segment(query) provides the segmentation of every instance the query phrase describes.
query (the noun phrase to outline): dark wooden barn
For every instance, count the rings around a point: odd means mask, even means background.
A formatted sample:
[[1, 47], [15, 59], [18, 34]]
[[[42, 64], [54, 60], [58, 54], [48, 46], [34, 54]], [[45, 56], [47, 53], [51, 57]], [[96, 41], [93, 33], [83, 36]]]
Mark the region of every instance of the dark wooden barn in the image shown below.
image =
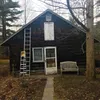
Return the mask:
[[47, 10], [45, 11], [37, 17], [17, 31], [16, 34], [13, 35], [2, 43], [2, 46], [7, 46], [9, 47], [10, 55], [10, 70], [14, 69], [16, 71], [20, 71], [20, 59], [21, 51], [25, 50], [25, 32], [27, 32], [31, 33], [30, 54], [29, 56], [32, 57], [28, 60], [30, 60], [30, 64], [29, 62], [30, 68], [27, 70], [30, 70], [32, 72], [37, 71], [52, 72], [57, 72], [57, 69], [59, 69], [60, 63], [60, 62], [67, 61], [76, 61], [79, 66], [82, 65], [86, 66], [85, 65], [86, 58], [85, 57], [85, 39], [86, 35], [85, 32], [75, 26], [70, 22], [57, 14], [50, 10]]

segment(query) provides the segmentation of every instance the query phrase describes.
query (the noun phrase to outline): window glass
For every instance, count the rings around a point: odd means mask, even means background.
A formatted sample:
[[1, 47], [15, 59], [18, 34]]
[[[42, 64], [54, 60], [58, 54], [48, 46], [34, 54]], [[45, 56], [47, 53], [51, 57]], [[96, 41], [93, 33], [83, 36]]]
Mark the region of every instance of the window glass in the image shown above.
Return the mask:
[[55, 57], [55, 49], [47, 49], [46, 52], [46, 57]]
[[55, 58], [51, 59], [47, 59], [46, 61], [47, 63], [47, 67], [55, 67], [56, 66], [55, 62]]
[[42, 62], [43, 60], [43, 49], [41, 48], [34, 48], [33, 51], [33, 62]]

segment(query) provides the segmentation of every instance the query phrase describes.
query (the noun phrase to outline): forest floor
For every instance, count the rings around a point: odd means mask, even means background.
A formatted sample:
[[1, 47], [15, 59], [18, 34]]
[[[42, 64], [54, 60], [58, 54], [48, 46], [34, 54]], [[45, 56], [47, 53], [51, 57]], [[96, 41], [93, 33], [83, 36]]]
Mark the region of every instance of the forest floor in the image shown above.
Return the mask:
[[46, 82], [46, 78], [39, 78], [27, 77], [15, 78], [11, 76], [6, 76], [8, 77], [0, 77], [0, 100], [42, 100], [42, 96], [43, 96], [44, 89]]
[[47, 79], [43, 77], [39, 78], [41, 77], [32, 77], [34, 76], [27, 77], [29, 76], [25, 77], [14, 77], [9, 74], [10, 70], [9, 72], [9, 60], [3, 59], [5, 60], [0, 59], [0, 100], [42, 100], [42, 98]]
[[85, 77], [85, 76], [69, 75], [64, 75], [60, 76], [56, 76], [54, 79], [54, 96], [55, 100], [100, 100], [100, 75], [98, 75], [97, 79], [93, 81], [87, 81]]

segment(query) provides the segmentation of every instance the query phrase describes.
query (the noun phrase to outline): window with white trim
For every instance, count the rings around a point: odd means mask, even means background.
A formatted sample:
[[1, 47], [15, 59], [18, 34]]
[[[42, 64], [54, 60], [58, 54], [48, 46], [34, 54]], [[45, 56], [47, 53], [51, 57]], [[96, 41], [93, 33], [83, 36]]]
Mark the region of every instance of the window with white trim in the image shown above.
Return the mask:
[[33, 62], [43, 62], [44, 61], [43, 56], [43, 48], [41, 47], [35, 47], [37, 48], [32, 48], [33, 56]]

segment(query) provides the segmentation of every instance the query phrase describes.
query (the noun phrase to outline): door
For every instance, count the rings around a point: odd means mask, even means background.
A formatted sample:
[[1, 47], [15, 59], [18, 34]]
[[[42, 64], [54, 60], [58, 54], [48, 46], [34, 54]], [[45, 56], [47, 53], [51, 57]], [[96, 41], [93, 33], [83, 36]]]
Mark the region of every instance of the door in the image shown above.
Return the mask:
[[45, 72], [46, 74], [50, 74], [57, 73], [57, 60], [56, 47], [46, 47], [44, 48], [45, 62]]

